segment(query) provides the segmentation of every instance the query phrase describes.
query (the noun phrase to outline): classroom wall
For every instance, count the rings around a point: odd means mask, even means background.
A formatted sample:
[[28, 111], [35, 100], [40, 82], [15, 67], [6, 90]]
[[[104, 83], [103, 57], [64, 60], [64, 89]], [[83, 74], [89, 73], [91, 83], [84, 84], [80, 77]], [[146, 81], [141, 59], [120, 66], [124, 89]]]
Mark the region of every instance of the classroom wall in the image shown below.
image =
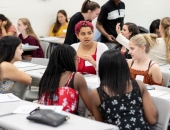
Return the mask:
[[[70, 17], [76, 12], [81, 10], [81, 6], [84, 1], [85, 0], [0, 0], [0, 12], [10, 19], [14, 25], [18, 25], [17, 24], [18, 19], [24, 17], [28, 18], [31, 22], [35, 32], [38, 36], [46, 36], [48, 35], [50, 26], [54, 23], [56, 18], [56, 14], [59, 9], [63, 9], [67, 11], [69, 17]], [[155, 19], [160, 18], [160, 19], [167, 16], [170, 17], [169, 4], [170, 6], [170, 0], [122, 0], [125, 4], [126, 7], [125, 22], [133, 22], [148, 29], [151, 22]], [[93, 0], [97, 2], [102, 6], [107, 0]], [[93, 22], [95, 26], [96, 18]]]

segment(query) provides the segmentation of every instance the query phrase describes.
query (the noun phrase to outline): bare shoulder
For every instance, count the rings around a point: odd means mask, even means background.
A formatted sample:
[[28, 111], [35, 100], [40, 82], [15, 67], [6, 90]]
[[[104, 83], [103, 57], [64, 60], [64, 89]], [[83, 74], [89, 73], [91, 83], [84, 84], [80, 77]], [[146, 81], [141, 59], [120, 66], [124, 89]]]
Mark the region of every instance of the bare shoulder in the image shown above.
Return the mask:
[[17, 69], [17, 67], [12, 64], [8, 62], [2, 62], [1, 65], [2, 72], [4, 70], [8, 70]]
[[75, 79], [79, 81], [80, 82], [82, 81], [80, 80], [85, 80], [82, 74], [77, 72], [76, 74], [75, 72]]
[[160, 68], [158, 64], [154, 61], [153, 60], [150, 66], [152, 67], [150, 69], [154, 70], [152, 69], [157, 70], [159, 69], [160, 71]]

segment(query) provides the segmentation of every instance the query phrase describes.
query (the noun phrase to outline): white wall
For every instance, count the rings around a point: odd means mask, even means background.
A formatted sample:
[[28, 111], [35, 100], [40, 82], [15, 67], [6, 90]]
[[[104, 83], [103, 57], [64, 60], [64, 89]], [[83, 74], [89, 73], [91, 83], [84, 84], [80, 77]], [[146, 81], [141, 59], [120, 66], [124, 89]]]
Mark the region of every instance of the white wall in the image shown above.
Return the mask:
[[[14, 25], [17, 25], [17, 20], [20, 18], [24, 17], [28, 18], [31, 22], [35, 32], [38, 36], [41, 36], [48, 35], [50, 26], [54, 23], [56, 18], [56, 14], [59, 9], [65, 9], [67, 13], [70, 18], [75, 12], [80, 11], [81, 7], [82, 4], [84, 0], [0, 0], [0, 12], [10, 19]], [[155, 19], [160, 18], [160, 19], [167, 16], [170, 17], [169, 4], [170, 6], [170, 0], [121, 0], [125, 3], [126, 7], [125, 22], [133, 22], [137, 24], [146, 28], [149, 28], [150, 23]], [[96, 1], [102, 6], [107, 0], [93, 0]], [[95, 24], [96, 19], [92, 22]]]

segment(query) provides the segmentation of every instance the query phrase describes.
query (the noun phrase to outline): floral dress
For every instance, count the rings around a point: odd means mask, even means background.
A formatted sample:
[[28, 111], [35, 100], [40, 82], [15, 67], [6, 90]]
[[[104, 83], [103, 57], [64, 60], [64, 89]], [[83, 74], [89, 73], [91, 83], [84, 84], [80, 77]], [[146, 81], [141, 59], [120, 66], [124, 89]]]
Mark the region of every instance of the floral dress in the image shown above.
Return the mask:
[[77, 108], [78, 104], [79, 95], [78, 91], [74, 89], [73, 80], [74, 82], [74, 77], [75, 73], [73, 72], [70, 76], [70, 77], [68, 81], [64, 87], [59, 87], [55, 94], [54, 93], [53, 98], [52, 102], [48, 95], [47, 98], [47, 102], [45, 101], [46, 95], [46, 93], [43, 94], [39, 101], [40, 104], [48, 105], [52, 105], [63, 106], [63, 110], [71, 113], [76, 113]]
[[0, 81], [0, 93], [4, 93], [2, 94], [7, 93], [8, 93], [11, 88], [12, 90], [12, 86], [13, 87], [15, 82], [11, 80], [5, 79], [7, 80]]
[[126, 93], [120, 98], [118, 97], [120, 96], [115, 96], [111, 97], [104, 91], [102, 87], [97, 88], [97, 89], [101, 102], [100, 106], [99, 104], [99, 109], [103, 118], [106, 123], [112, 124], [118, 126], [120, 130], [146, 130], [151, 129], [150, 126], [145, 120], [143, 116], [144, 116], [143, 110], [142, 99], [140, 89], [135, 79], [132, 82], [133, 88], [132, 92]]

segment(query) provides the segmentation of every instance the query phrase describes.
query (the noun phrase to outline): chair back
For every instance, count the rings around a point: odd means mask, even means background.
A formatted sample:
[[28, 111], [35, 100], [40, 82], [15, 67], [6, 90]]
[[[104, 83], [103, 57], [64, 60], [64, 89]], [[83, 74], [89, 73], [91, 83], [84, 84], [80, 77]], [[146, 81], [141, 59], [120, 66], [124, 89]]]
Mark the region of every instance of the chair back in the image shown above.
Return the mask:
[[168, 72], [162, 72], [163, 84], [163, 86], [168, 87], [170, 83], [170, 73]]
[[40, 44], [44, 53], [44, 57], [47, 58], [47, 51], [50, 43], [45, 41], [40, 41]]
[[15, 82], [15, 83], [11, 90], [9, 90], [9, 93], [13, 93], [15, 96], [19, 97], [19, 98], [24, 100], [25, 98], [25, 94], [27, 89], [29, 85], [26, 85], [19, 82]]
[[39, 65], [43, 65], [47, 66], [49, 61], [49, 59], [43, 58], [32, 58], [31, 63], [38, 64]]
[[80, 96], [79, 95], [79, 99], [78, 110], [79, 116], [86, 117], [87, 119], [88, 115], [88, 110], [85, 105]]
[[169, 124], [170, 114], [170, 102], [167, 100], [156, 97], [152, 97], [154, 103], [158, 111], [158, 119], [157, 123], [154, 127], [155, 130], [167, 130], [168, 124]]

